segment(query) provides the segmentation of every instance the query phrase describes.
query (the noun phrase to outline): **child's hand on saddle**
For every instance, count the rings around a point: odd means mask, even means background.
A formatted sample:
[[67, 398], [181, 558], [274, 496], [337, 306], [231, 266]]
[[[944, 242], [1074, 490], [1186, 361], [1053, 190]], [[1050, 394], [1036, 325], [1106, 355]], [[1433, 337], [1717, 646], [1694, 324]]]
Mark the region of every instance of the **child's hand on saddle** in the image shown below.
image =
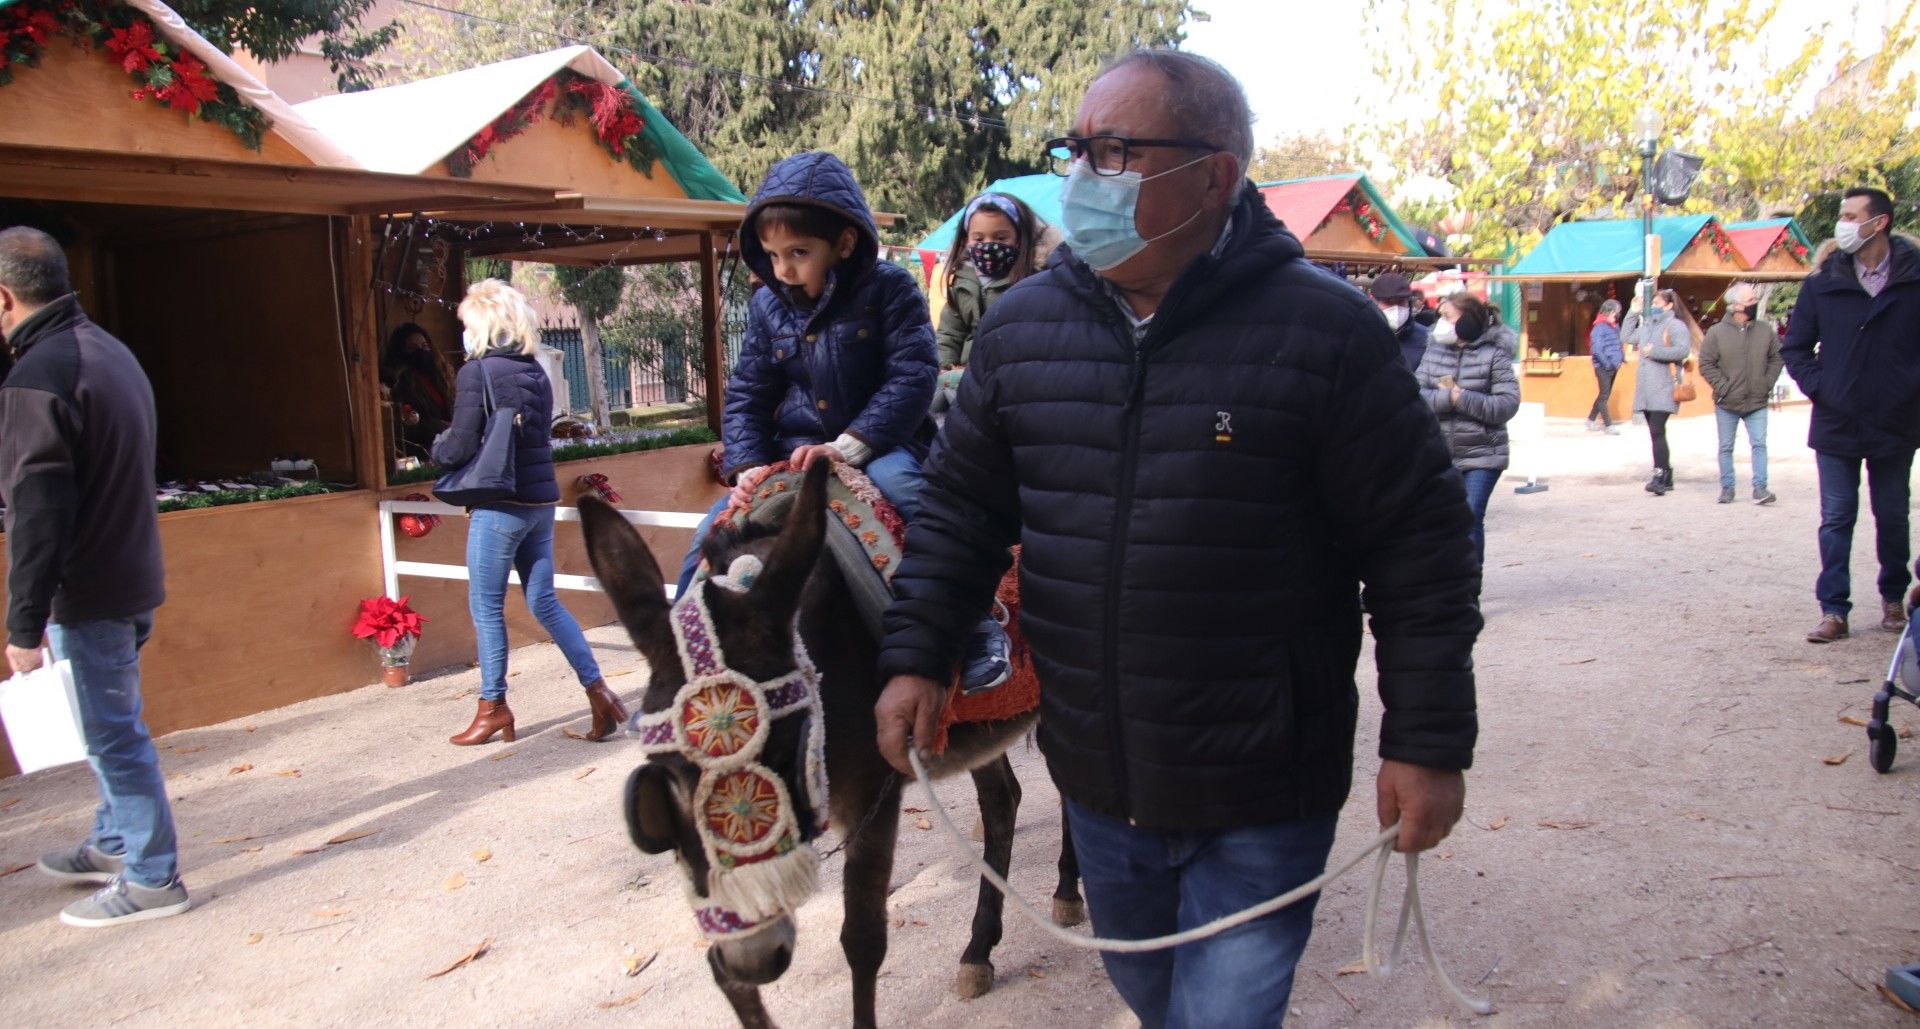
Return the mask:
[[831, 444], [820, 444], [816, 445], [802, 445], [793, 452], [790, 458], [791, 467], [805, 472], [815, 460], [826, 460], [830, 462], [838, 462], [844, 460], [842, 453]]
[[758, 487], [770, 473], [771, 466], [759, 466], [739, 472], [736, 476], [736, 484], [729, 495], [729, 511], [737, 511], [749, 506]]

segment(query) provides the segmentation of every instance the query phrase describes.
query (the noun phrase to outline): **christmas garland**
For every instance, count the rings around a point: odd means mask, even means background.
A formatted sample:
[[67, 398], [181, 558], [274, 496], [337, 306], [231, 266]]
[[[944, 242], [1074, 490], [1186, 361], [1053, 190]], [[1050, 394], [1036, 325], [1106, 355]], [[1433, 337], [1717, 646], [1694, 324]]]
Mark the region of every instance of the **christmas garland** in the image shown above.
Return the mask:
[[586, 118], [598, 142], [613, 156], [649, 176], [656, 156], [650, 141], [644, 136], [645, 122], [631, 93], [623, 86], [610, 85], [565, 69], [537, 87], [445, 158], [449, 172], [456, 177], [470, 178], [474, 168], [492, 149], [526, 131], [543, 118], [550, 116], [569, 126], [577, 115]]
[[284, 499], [337, 492], [345, 488], [324, 483], [308, 482], [250, 490], [221, 490], [212, 492], [192, 493], [158, 501], [158, 511], [162, 513]]
[[1809, 259], [1809, 248], [1803, 244], [1789, 231], [1783, 230], [1781, 236], [1769, 249], [1769, 254], [1777, 252], [1784, 252], [1789, 254], [1795, 259], [1804, 263]]
[[[701, 426], [617, 441], [573, 443], [552, 446], [552, 459], [557, 463], [674, 447], [718, 442], [718, 437], [708, 428]], [[443, 471], [438, 465], [424, 463], [417, 468], [391, 473], [388, 477], [389, 486], [431, 481], [439, 478]]]
[[1715, 253], [1723, 260], [1738, 262], [1738, 258], [1731, 238], [1714, 222], [1710, 222], [1701, 231], [1699, 235], [1706, 237]]
[[1384, 239], [1388, 231], [1388, 226], [1377, 214], [1371, 203], [1356, 191], [1342, 198], [1322, 222], [1322, 228], [1337, 214], [1348, 213], [1352, 214], [1372, 241], [1378, 242]]
[[210, 76], [206, 64], [159, 35], [150, 19], [128, 7], [99, 0], [25, 0], [0, 10], [0, 87], [11, 83], [14, 67], [36, 67], [52, 34], [64, 34], [91, 46], [129, 75], [135, 84], [129, 95], [136, 100], [149, 100], [198, 119], [222, 125], [235, 133], [251, 149], [258, 150], [271, 123], [261, 111], [243, 102], [233, 87]]

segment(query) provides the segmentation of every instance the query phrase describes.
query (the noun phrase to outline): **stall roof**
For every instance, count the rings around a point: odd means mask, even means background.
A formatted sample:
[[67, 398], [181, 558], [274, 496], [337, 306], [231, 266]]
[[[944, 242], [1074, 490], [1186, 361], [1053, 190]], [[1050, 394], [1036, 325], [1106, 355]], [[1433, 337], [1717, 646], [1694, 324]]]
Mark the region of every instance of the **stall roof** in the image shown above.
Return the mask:
[[0, 196], [28, 199], [326, 215], [364, 215], [423, 213], [482, 208], [501, 213], [553, 208], [556, 194], [547, 189], [441, 178], [382, 174], [347, 168], [295, 167], [232, 161], [0, 144]]
[[1751, 267], [1763, 260], [1783, 235], [1789, 234], [1810, 252], [1813, 246], [1795, 218], [1776, 218], [1772, 219], [1727, 224], [1723, 226], [1744, 264]]
[[1357, 173], [1342, 174], [1262, 183], [1259, 187], [1269, 209], [1304, 243], [1330, 214], [1341, 200], [1358, 189], [1402, 245], [1404, 256], [1427, 257], [1427, 251], [1420, 246], [1415, 232], [1400, 219], [1365, 175]]
[[634, 99], [645, 124], [643, 132], [669, 173], [690, 199], [742, 202], [747, 198], [698, 151], [630, 81], [591, 47], [579, 45], [388, 87], [319, 98], [297, 105], [296, 110], [330, 136], [362, 166], [379, 171], [418, 174], [431, 169], [562, 69], [626, 90]]
[[[1508, 276], [1518, 279], [1621, 277], [1639, 274], [1643, 264], [1643, 221], [1637, 218], [1563, 222], [1553, 227], [1533, 250], [1515, 265]], [[1661, 269], [1666, 270], [1713, 219], [1711, 215], [1687, 215], [1654, 218], [1654, 230], [1661, 240]]]

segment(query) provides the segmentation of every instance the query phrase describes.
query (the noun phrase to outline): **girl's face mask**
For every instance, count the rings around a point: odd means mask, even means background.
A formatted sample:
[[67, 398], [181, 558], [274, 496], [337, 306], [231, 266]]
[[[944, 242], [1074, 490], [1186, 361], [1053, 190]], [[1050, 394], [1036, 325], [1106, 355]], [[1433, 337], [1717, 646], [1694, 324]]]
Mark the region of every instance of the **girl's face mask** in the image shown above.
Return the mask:
[[1013, 269], [1019, 257], [1020, 250], [1012, 244], [988, 241], [969, 244], [967, 250], [969, 259], [980, 275], [989, 280], [1003, 278]]

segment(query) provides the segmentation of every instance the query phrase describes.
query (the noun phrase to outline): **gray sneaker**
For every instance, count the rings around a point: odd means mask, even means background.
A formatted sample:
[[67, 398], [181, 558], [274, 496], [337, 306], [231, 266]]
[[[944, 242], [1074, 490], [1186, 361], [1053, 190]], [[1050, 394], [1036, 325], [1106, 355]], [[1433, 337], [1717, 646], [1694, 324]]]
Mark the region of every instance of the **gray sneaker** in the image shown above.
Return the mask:
[[1757, 505], [1770, 505], [1777, 500], [1777, 496], [1764, 486], [1755, 486], [1752, 495], [1753, 502]]
[[39, 871], [51, 877], [68, 883], [106, 883], [122, 873], [124, 862], [124, 856], [108, 854], [94, 847], [90, 843], [81, 845], [74, 850], [51, 853], [43, 856], [38, 863]]
[[91, 928], [166, 917], [188, 911], [191, 901], [183, 883], [178, 877], [162, 888], [149, 888], [116, 876], [102, 888], [89, 896], [70, 905], [61, 912], [60, 921], [70, 926]]
[[1723, 486], [1720, 491], [1717, 502], [1720, 504], [1730, 504], [1734, 503], [1735, 497], [1735, 489], [1731, 486]]

